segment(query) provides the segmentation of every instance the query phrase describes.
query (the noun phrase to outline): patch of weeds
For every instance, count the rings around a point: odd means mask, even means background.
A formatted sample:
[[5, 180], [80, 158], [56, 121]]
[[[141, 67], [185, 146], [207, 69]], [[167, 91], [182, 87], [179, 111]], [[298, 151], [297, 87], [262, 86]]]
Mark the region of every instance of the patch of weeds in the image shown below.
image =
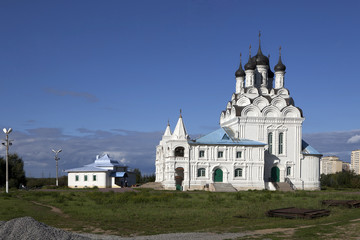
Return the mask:
[[3, 194], [0, 195], [2, 199], [6, 199], [7, 200], [12, 198], [14, 196], [12, 195], [14, 194], [10, 193], [5, 194], [7, 193]]
[[236, 201], [237, 200], [242, 200], [243, 198], [243, 194], [240, 192], [238, 192], [234, 195]]
[[184, 193], [177, 194], [177, 198], [178, 197], [185, 199], [189, 199], [193, 197], [188, 193], [184, 192]]
[[273, 199], [278, 200], [280, 200], [284, 197], [282, 195], [278, 194], [274, 194], [273, 197]]
[[209, 193], [208, 198], [208, 200], [209, 202], [220, 203], [224, 200], [223, 199], [219, 194], [212, 193]]
[[55, 202], [58, 203], [64, 203], [66, 199], [67, 198], [63, 195], [59, 195], [59, 196], [55, 198]]
[[272, 194], [269, 192], [264, 192], [266, 193], [262, 193], [258, 198], [257, 196], [256, 201], [265, 202], [272, 199]]
[[141, 194], [140, 194], [138, 195], [137, 195], [132, 198], [132, 202], [137, 203], [147, 203], [149, 202], [149, 198]]
[[296, 191], [294, 194], [294, 196], [295, 198], [308, 197], [309, 194], [307, 192], [303, 191]]

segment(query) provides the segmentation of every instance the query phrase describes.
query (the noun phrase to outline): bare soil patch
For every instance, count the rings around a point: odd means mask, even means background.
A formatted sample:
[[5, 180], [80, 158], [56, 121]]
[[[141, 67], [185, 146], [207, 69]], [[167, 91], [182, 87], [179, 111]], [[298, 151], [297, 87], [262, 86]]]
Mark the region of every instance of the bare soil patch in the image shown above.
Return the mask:
[[62, 212], [62, 210], [54, 206], [48, 205], [34, 201], [30, 201], [33, 203], [37, 205], [50, 208], [52, 212], [56, 213], [60, 215], [65, 218], [69, 218], [69, 215], [66, 214]]

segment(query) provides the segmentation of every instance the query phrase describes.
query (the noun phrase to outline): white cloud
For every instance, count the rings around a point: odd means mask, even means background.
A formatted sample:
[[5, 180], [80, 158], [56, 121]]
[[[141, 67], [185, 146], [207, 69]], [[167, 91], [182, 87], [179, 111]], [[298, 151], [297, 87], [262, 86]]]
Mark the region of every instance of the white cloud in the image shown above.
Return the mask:
[[354, 136], [353, 136], [347, 140], [347, 143], [356, 143], [360, 142], [360, 135], [356, 135]]
[[309, 133], [303, 134], [304, 140], [306, 141], [313, 147], [321, 153], [325, 155], [335, 155], [339, 157], [343, 161], [350, 162], [351, 151], [359, 148], [360, 136], [360, 132], [359, 128], [354, 130], [344, 131], [331, 132], [313, 133]]
[[47, 163], [34, 161], [24, 161], [24, 165], [26, 166], [33, 167], [47, 167], [48, 165]]
[[[149, 174], [155, 172], [155, 148], [161, 138], [162, 132], [138, 132], [119, 129], [111, 131], [101, 131], [82, 129], [81, 132], [87, 133], [74, 136], [64, 134], [62, 130], [57, 128], [40, 128], [36, 129], [31, 129], [26, 132], [15, 131], [12, 136], [14, 142], [10, 149], [10, 153], [17, 153], [24, 161], [27, 176], [55, 176], [56, 164], [54, 160], [54, 155], [50, 148], [60, 148], [64, 151], [60, 152], [59, 171], [82, 166], [93, 162], [98, 154], [108, 153], [113, 159], [117, 160], [131, 168], [139, 168], [142, 173]], [[350, 154], [352, 150], [359, 148], [360, 136], [360, 130], [354, 130], [350, 131], [313, 133], [303, 135], [305, 141], [321, 153], [325, 155], [338, 155], [342, 161], [350, 161]], [[5, 151], [4, 148], [0, 147], [0, 154], [4, 155]]]
[[[16, 153], [24, 160], [26, 175], [35, 177], [48, 176], [55, 176], [56, 163], [54, 159], [54, 155], [51, 149], [55, 148], [64, 150], [59, 155], [60, 159], [59, 164], [59, 171], [83, 166], [83, 165], [92, 163], [95, 159], [97, 155], [107, 153], [114, 159], [132, 168], [139, 168], [141, 172], [146, 174], [153, 173], [155, 169], [155, 148], [161, 137], [162, 132], [139, 132], [122, 130], [112, 131], [93, 131], [82, 128], [82, 132], [86, 132], [86, 135], [81, 134], [80, 136], [65, 135], [61, 129], [55, 128], [40, 128], [36, 129], [30, 129], [26, 132], [15, 131], [11, 137], [15, 140], [10, 149], [11, 153]], [[0, 148], [0, 153], [4, 153], [4, 149]]]

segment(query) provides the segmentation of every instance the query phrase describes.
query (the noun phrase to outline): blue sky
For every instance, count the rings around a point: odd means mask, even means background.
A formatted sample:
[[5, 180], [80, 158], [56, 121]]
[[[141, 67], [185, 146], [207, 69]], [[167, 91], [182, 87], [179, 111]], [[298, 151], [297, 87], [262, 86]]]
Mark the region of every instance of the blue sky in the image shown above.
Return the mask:
[[[285, 83], [295, 101], [296, 106], [302, 108], [306, 119], [303, 126], [304, 135], [311, 139], [310, 143], [325, 154], [339, 154], [346, 162], [350, 160], [348, 152], [358, 147], [360, 140], [358, 122], [360, 111], [356, 111], [360, 98], [358, 91], [360, 84], [357, 71], [360, 53], [360, 34], [358, 28], [360, 22], [359, 1], [90, 1], [12, 1], [2, 0], [0, 4], [0, 82], [3, 105], [0, 121], [0, 126], [13, 128], [14, 145], [11, 150], [23, 157], [27, 173], [36, 176], [45, 174], [55, 176], [54, 160], [50, 148], [63, 148], [60, 167], [64, 169], [90, 163], [99, 152], [111, 152], [116, 158], [133, 167], [138, 167], [145, 172], [152, 172], [156, 145], [169, 120], [173, 129], [182, 108], [185, 124], [190, 135], [205, 134], [217, 128], [220, 116], [235, 89], [234, 73], [238, 67], [240, 51], [246, 64], [249, 44], [253, 45], [252, 52], [256, 53], [258, 46], [258, 30], [262, 32], [261, 42], [263, 54], [270, 54], [270, 64], [272, 68], [277, 63], [279, 46], [282, 45], [282, 59], [287, 68]], [[328, 134], [335, 138], [333, 145], [322, 145], [325, 141], [318, 136], [330, 138]], [[340, 146], [338, 134], [345, 134], [343, 148], [334, 151]]]

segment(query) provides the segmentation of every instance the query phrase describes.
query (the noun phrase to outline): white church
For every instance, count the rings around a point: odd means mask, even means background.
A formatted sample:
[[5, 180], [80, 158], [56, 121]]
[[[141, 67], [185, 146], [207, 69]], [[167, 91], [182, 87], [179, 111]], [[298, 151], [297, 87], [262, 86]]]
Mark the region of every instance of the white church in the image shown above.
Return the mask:
[[187, 133], [181, 114], [173, 133], [168, 125], [156, 150], [156, 182], [160, 182], [165, 189], [174, 190], [197, 190], [210, 189], [218, 183], [224, 183], [231, 186], [237, 190], [262, 189], [275, 190], [278, 184], [288, 184], [292, 189], [315, 190], [320, 189], [320, 159], [322, 155], [302, 140], [302, 124], [305, 119], [300, 108], [296, 107], [288, 89], [285, 88], [285, 73], [286, 68], [281, 59], [281, 47], [278, 62], [274, 67], [274, 72], [270, 69], [269, 58], [263, 55], [259, 38], [259, 49], [255, 56], [251, 57], [251, 45], [249, 51], [249, 58], [243, 69], [240, 56], [240, 67], [235, 73], [235, 90], [220, 117], [220, 128], [215, 131], [197, 139], [192, 140]]

